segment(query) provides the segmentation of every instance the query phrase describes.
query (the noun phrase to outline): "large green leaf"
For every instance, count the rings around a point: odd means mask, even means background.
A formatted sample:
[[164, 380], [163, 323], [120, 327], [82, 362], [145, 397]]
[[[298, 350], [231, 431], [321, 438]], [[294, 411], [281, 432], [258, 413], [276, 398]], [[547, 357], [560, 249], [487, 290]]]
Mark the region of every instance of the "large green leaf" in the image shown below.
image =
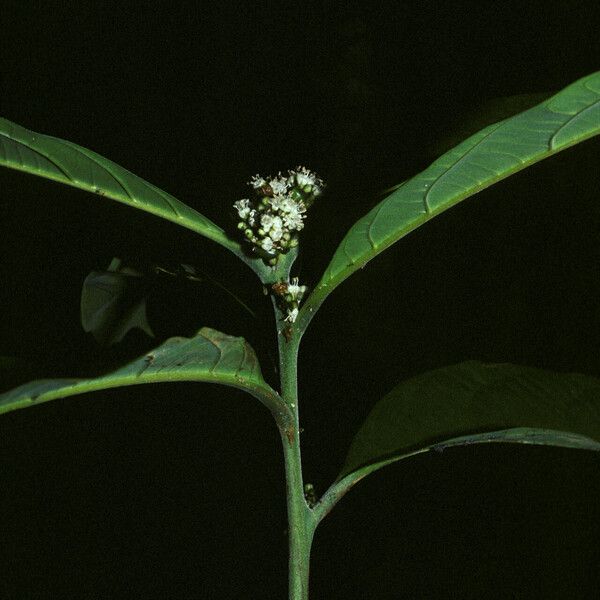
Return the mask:
[[88, 379], [50, 379], [33, 381], [0, 395], [0, 413], [36, 405], [47, 401], [92, 391], [137, 384], [176, 381], [193, 381], [219, 383], [247, 390], [272, 410], [282, 410], [283, 401], [263, 380], [256, 354], [244, 339], [226, 335], [205, 326], [192, 338], [175, 337], [167, 340], [159, 347], [117, 370], [102, 376]]
[[423, 172], [405, 182], [361, 219], [350, 229], [340, 244], [310, 300], [306, 303], [303, 318], [308, 318], [308, 312], [313, 311], [334, 288], [351, 274], [405, 235], [457, 203], [516, 172], [557, 152], [600, 133], [600, 71], [576, 82], [542, 103], [524, 112], [488, 127], [472, 136], [442, 156]]
[[486, 364], [471, 361], [432, 371], [403, 382], [376, 404], [353, 441], [340, 477], [359, 478], [387, 464], [415, 454], [433, 449], [440, 451], [451, 446], [479, 443], [502, 442], [558, 446], [600, 451], [600, 380], [579, 374], [560, 374], [532, 368], [503, 364]]
[[30, 131], [5, 119], [0, 118], [0, 165], [63, 183], [117, 201], [153, 214], [183, 226], [211, 239], [237, 253], [239, 245], [228, 238], [222, 229], [198, 212], [170, 195], [111, 161], [87, 149], [68, 141]]
[[487, 100], [461, 115], [456, 121], [457, 125], [448, 131], [428, 149], [427, 154], [434, 158], [438, 157], [472, 135], [488, 126], [527, 110], [547, 99], [554, 94], [547, 93], [532, 93], [498, 97]]

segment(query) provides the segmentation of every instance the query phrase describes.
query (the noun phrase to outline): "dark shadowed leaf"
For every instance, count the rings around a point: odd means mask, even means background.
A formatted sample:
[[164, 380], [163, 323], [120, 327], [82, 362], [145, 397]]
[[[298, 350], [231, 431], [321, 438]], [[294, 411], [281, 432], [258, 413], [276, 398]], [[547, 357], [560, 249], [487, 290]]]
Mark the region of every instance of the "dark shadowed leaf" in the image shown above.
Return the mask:
[[506, 364], [486, 364], [470, 361], [429, 372], [401, 383], [376, 404], [353, 441], [340, 477], [351, 475], [359, 478], [385, 465], [408, 456], [433, 449], [441, 451], [449, 446], [496, 442], [548, 445], [600, 451], [600, 380], [580, 374], [560, 374], [537, 369]]
[[235, 387], [248, 391], [270, 408], [280, 403], [279, 397], [263, 380], [257, 358], [253, 350], [243, 338], [229, 336], [209, 328], [203, 328], [192, 338], [175, 337], [167, 340], [160, 346], [117, 370], [99, 377], [87, 379], [50, 379], [33, 381], [0, 395], [0, 413], [33, 406], [51, 400], [98, 390], [147, 383], [175, 381], [192, 381], [218, 383]]
[[128, 267], [123, 267], [119, 258], [114, 258], [106, 271], [93, 271], [85, 279], [82, 288], [80, 309], [82, 326], [85, 332], [91, 332], [100, 345], [108, 346], [120, 342], [129, 331], [137, 327], [154, 338], [154, 335], [147, 320], [146, 309], [146, 301], [150, 285], [148, 280], [140, 272]]

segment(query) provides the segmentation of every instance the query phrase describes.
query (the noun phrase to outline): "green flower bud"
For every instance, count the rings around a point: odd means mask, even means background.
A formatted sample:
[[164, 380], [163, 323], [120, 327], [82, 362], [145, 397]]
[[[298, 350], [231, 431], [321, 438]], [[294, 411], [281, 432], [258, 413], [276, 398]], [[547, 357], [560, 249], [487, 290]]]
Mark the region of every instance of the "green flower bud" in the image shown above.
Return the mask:
[[302, 194], [298, 188], [294, 187], [289, 193], [290, 196], [294, 201], [298, 202], [303, 199], [303, 195]]

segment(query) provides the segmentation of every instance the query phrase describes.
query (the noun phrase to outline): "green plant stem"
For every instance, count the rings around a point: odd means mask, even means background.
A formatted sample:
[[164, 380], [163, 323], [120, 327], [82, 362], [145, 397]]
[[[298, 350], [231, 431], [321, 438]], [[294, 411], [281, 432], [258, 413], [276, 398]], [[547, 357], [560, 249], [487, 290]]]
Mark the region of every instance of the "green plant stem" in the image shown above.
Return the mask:
[[[399, 457], [393, 457], [362, 467], [343, 477], [336, 480], [322, 496], [313, 508], [313, 515], [317, 526], [334, 507], [358, 482], [371, 473], [397, 461]], [[402, 456], [404, 458], [429, 451], [430, 447], [420, 449]]]
[[289, 560], [289, 600], [308, 600], [310, 550], [316, 523], [312, 509], [308, 505], [305, 499], [301, 461], [297, 388], [297, 363], [299, 336], [288, 333], [288, 338], [284, 333], [285, 325], [282, 313], [275, 304], [275, 311], [277, 320], [281, 390], [281, 395], [293, 414], [293, 423], [280, 429], [285, 463], [287, 506], [288, 514]]
[[[278, 304], [277, 298], [272, 294], [277, 334], [279, 361], [280, 394], [288, 411], [272, 411], [278, 425], [282, 440], [286, 481], [286, 494], [288, 518], [289, 564], [289, 600], [307, 600], [309, 592], [309, 569], [311, 545], [317, 523], [314, 513], [305, 499], [301, 459], [299, 415], [297, 385], [297, 363], [299, 343], [304, 330], [285, 321], [286, 314]], [[252, 265], [267, 291], [277, 282], [289, 281], [291, 268], [298, 255], [298, 247], [292, 249], [285, 255], [281, 255], [278, 262], [274, 268], [266, 267], [257, 262]]]
[[290, 600], [307, 600], [309, 589], [309, 570], [311, 545], [315, 527], [312, 511], [307, 505], [304, 495], [300, 458], [300, 452], [298, 436], [291, 443], [286, 435], [282, 435], [285, 465], [288, 519], [289, 557], [289, 566], [288, 579]]

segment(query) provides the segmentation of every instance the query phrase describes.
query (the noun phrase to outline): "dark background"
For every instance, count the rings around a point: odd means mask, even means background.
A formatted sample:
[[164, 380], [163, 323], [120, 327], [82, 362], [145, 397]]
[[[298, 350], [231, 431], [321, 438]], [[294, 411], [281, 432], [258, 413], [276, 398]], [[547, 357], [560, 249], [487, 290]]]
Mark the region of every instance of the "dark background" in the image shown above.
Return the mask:
[[[381, 191], [420, 171], [440, 153], [440, 143], [461, 126], [480, 105], [499, 96], [554, 92], [600, 67], [593, 2], [548, 3], [541, 9], [530, 3], [396, 3], [392, 8], [358, 3], [227, 5], [155, 1], [148, 6], [112, 1], [51, 3], [28, 0], [4, 3], [0, 15], [0, 115], [30, 128], [90, 147], [168, 191], [223, 226], [231, 227], [231, 202], [247, 195], [245, 183], [253, 173], [267, 174], [304, 164], [325, 178], [329, 190], [311, 210], [296, 274], [313, 286], [348, 227], [378, 201]], [[0, 598], [286, 598], [287, 548], [283, 471], [278, 435], [264, 407], [231, 388], [174, 384], [116, 390], [54, 402], [0, 418]], [[305, 476], [321, 494], [337, 474], [353, 435], [375, 402], [402, 378], [467, 359], [514, 363], [599, 376], [598, 139], [548, 159], [473, 197], [405, 238], [342, 285], [315, 318], [301, 348], [300, 380]], [[591, 598], [600, 586], [600, 526], [598, 456], [570, 450], [497, 446], [459, 449], [417, 457], [370, 476], [342, 501], [317, 532], [312, 555], [312, 598]], [[258, 350], [266, 379], [273, 381], [270, 308], [250, 270], [213, 243], [159, 219], [67, 187], [6, 170], [0, 172], [1, 241], [0, 354], [17, 356], [30, 366], [3, 375], [5, 388], [37, 376], [85, 375], [120, 364], [173, 335], [191, 335], [203, 325], [245, 337]], [[87, 273], [106, 267], [114, 255], [139, 265], [192, 263], [226, 283], [259, 313], [255, 322], [221, 292], [164, 279], [150, 300], [149, 313], [157, 341], [133, 331], [121, 345], [103, 351], [79, 326], [79, 293]]]

